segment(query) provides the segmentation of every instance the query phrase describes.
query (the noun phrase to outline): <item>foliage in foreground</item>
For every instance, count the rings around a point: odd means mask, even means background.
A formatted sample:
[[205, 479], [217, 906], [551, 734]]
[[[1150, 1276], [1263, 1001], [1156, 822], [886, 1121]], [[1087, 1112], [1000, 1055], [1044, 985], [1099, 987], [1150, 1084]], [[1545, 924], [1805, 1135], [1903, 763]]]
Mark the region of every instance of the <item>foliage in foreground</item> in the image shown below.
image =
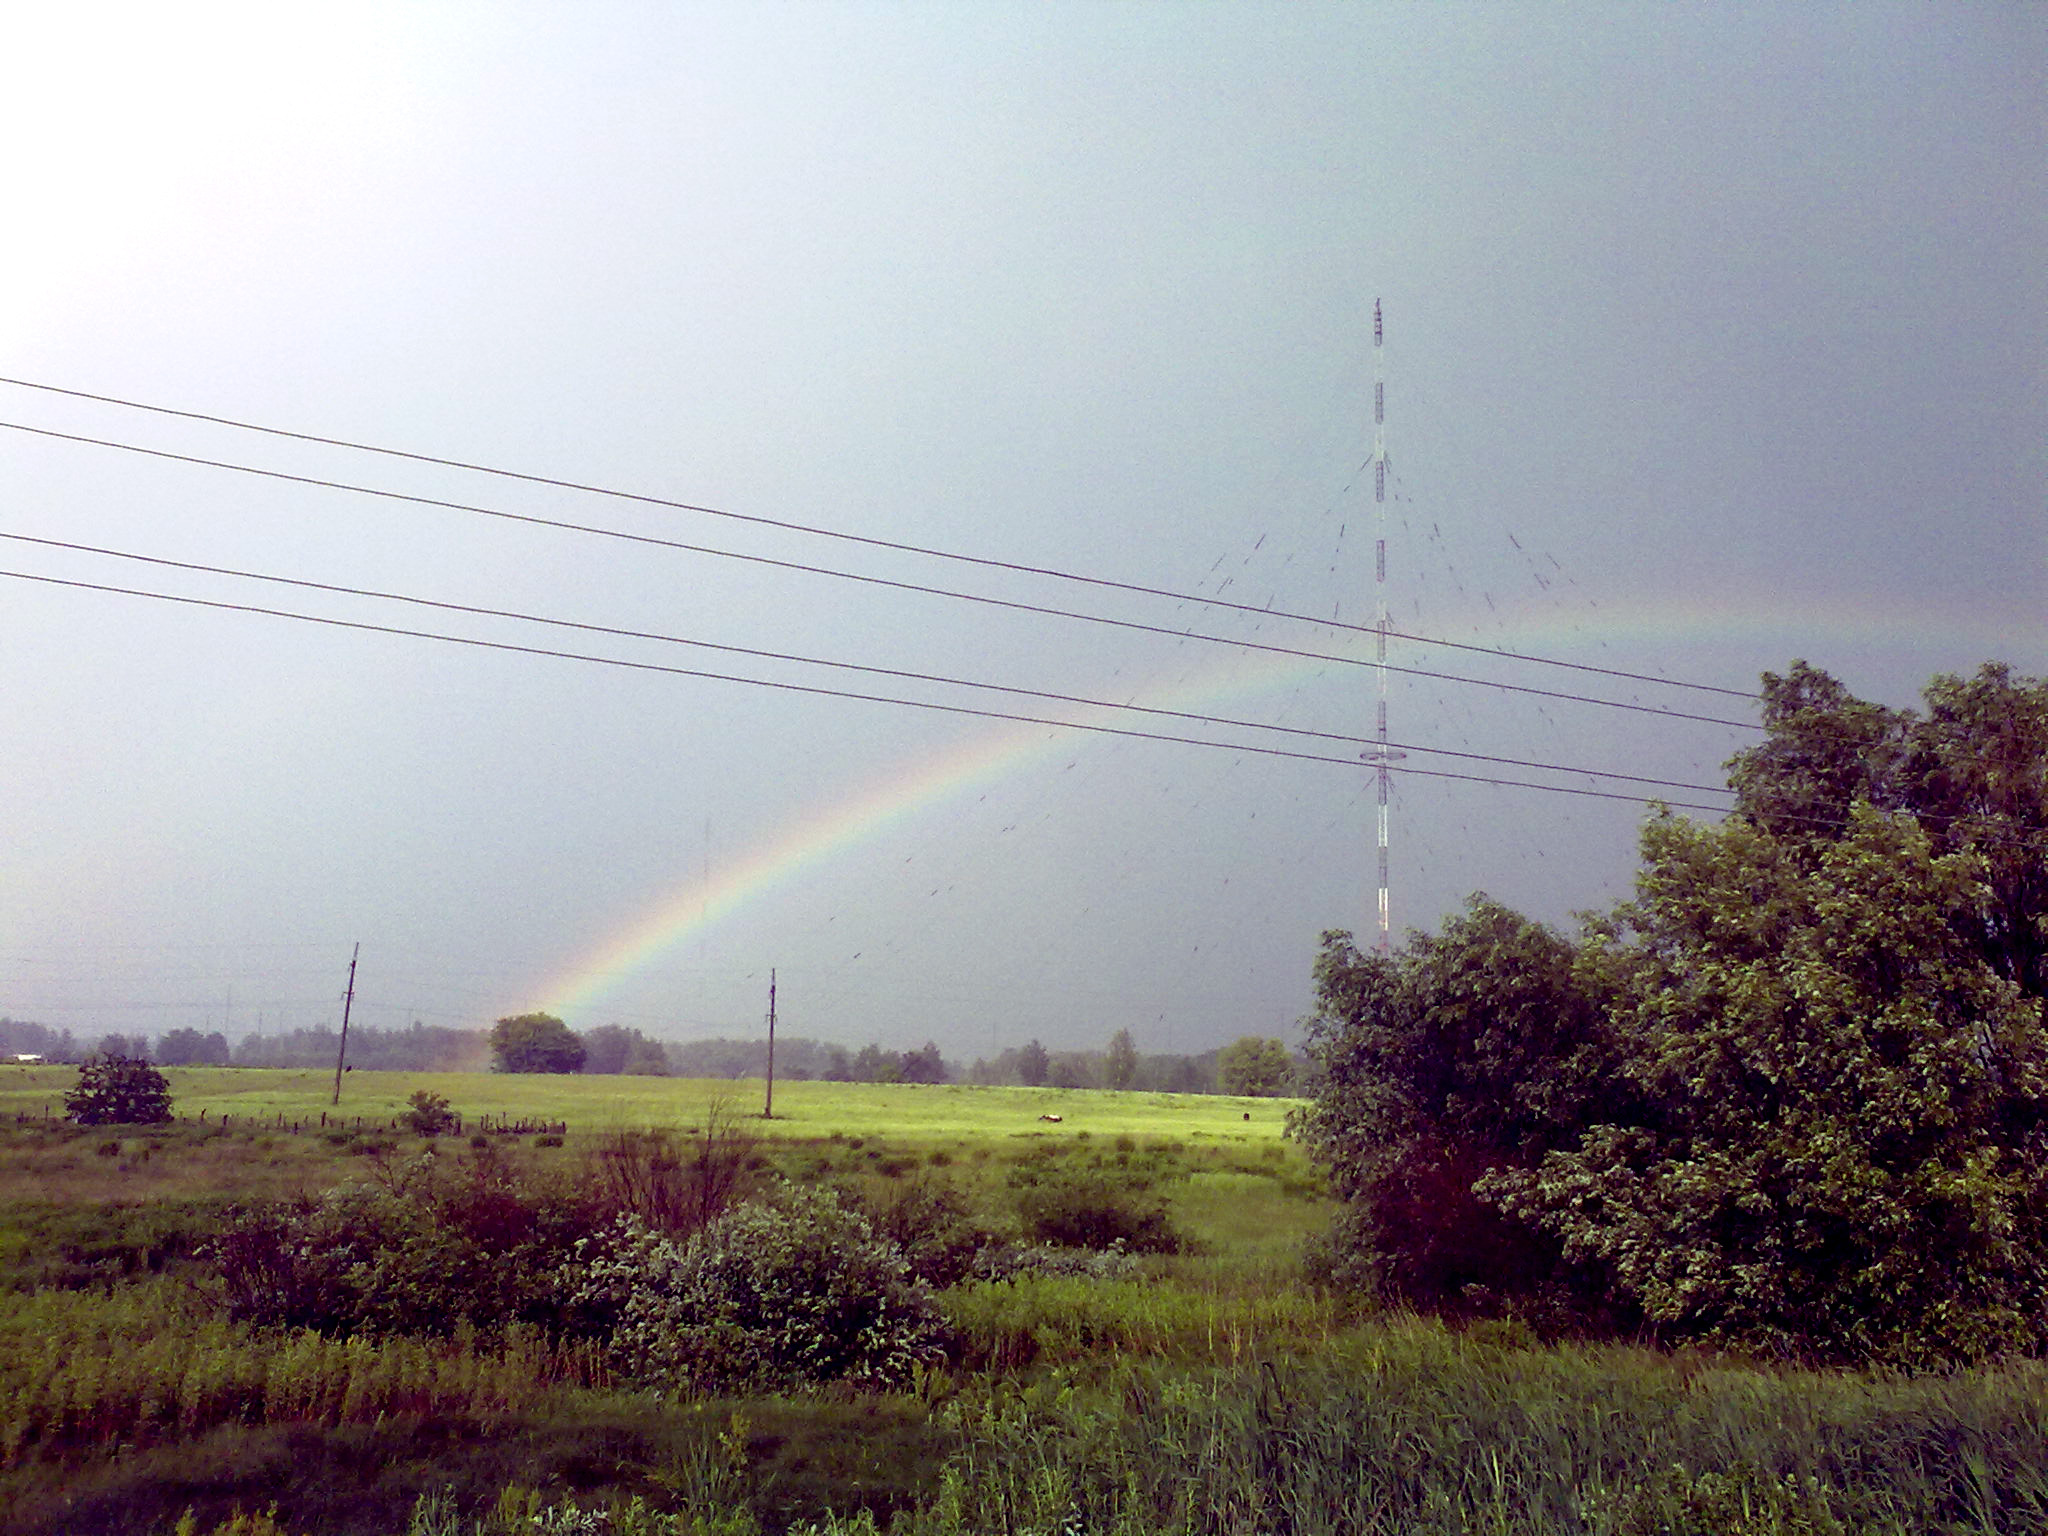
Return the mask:
[[0, 1325], [0, 1469], [65, 1451], [117, 1446], [138, 1447], [190, 1438], [222, 1425], [285, 1423], [327, 1428], [411, 1416], [490, 1424], [534, 1411], [560, 1387], [609, 1382], [599, 1349], [555, 1341], [528, 1327], [487, 1335], [463, 1328], [448, 1338], [333, 1339], [309, 1330], [251, 1330], [222, 1318], [199, 1316], [176, 1286], [159, 1282], [111, 1296], [52, 1291], [14, 1301]]
[[1925, 717], [1869, 706], [1805, 665], [1765, 683], [1766, 743], [1735, 760], [1736, 814], [1714, 828], [1662, 814], [1645, 829], [1637, 898], [1571, 941], [1486, 900], [1392, 956], [1362, 955], [1344, 934], [1325, 935], [1310, 1042], [1321, 1087], [1297, 1128], [1348, 1205], [1328, 1262], [1333, 1279], [1364, 1280], [1390, 1299], [1444, 1311], [1514, 1310], [1560, 1330], [1647, 1325], [1666, 1337], [1734, 1341], [1782, 1357], [1935, 1365], [2048, 1347], [2048, 828], [2048, 682], [2013, 680], [2002, 667], [1930, 684]]
[[[1112, 1532], [1124, 1536], [1226, 1536], [1265, 1531], [1327, 1536], [1931, 1536], [2048, 1531], [2048, 1473], [2043, 1456], [2048, 1377], [2035, 1365], [1918, 1380], [1762, 1371], [1725, 1360], [1672, 1359], [1633, 1349], [1528, 1348], [1509, 1331], [1483, 1328], [1461, 1335], [1426, 1323], [1388, 1323], [1361, 1329], [1316, 1359], [1195, 1368], [1148, 1360], [966, 1387], [930, 1412], [946, 1453], [926, 1497], [878, 1517], [863, 1506], [790, 1512], [789, 1531], [814, 1536], [1050, 1536], [1059, 1532]], [[522, 1488], [470, 1508], [436, 1494], [420, 1500], [402, 1536], [502, 1536], [547, 1530], [601, 1536], [750, 1536], [772, 1525], [757, 1515], [772, 1482], [741, 1414], [709, 1423], [702, 1453], [676, 1467], [660, 1497], [543, 1495]]]
[[771, 1203], [742, 1204], [686, 1240], [667, 1237], [630, 1218], [580, 1247], [574, 1304], [603, 1319], [611, 1353], [634, 1378], [666, 1387], [685, 1385], [716, 1390], [786, 1389], [829, 1381], [871, 1390], [903, 1385], [917, 1368], [940, 1359], [939, 1316], [928, 1287], [914, 1277], [902, 1252], [828, 1190], [790, 1186]]

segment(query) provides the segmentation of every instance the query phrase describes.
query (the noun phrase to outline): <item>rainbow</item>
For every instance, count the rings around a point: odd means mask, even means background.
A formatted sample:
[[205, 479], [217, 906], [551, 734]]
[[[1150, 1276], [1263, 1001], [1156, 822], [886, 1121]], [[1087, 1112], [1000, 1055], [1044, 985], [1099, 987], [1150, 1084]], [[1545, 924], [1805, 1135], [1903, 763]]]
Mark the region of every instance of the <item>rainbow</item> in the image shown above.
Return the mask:
[[[863, 843], [944, 800], [1009, 776], [1073, 746], [1072, 732], [1057, 725], [1007, 725], [978, 736], [951, 751], [917, 761], [908, 771], [868, 786], [851, 799], [798, 818], [772, 838], [721, 867], [673, 886], [624, 928], [579, 956], [566, 970], [538, 989], [544, 1010], [568, 1018], [597, 1004], [609, 990], [668, 950], [836, 853]], [[1151, 707], [1189, 709], [1307, 678], [1332, 663], [1253, 653], [1235, 658], [1191, 684], [1143, 701]], [[1129, 728], [1171, 734], [1204, 734], [1193, 722], [1140, 719], [1128, 722]], [[1301, 751], [1342, 753], [1342, 744], [1303, 741]]]
[[[572, 1018], [595, 1007], [613, 989], [666, 952], [817, 865], [950, 798], [1016, 773], [1072, 747], [1073, 735], [1054, 726], [1003, 726], [864, 788], [847, 801], [813, 811], [725, 865], [670, 887], [623, 928], [582, 953], [534, 992], [547, 1012]], [[1864, 648], [1891, 630], [1891, 620], [1859, 611], [1793, 614], [1760, 604], [1754, 612], [1739, 612], [1728, 605], [1679, 602], [1627, 613], [1605, 608], [1592, 619], [1509, 613], [1492, 642], [1505, 650], [1572, 649], [1603, 640], [1631, 652], [1647, 642], [1696, 644], [1743, 638], [1757, 651], [1767, 639], [1778, 647], [1759, 658], [1764, 666], [1783, 667], [1802, 646], [1822, 656], [1845, 646]], [[1330, 668], [1330, 662], [1246, 652], [1228, 659], [1190, 683], [1139, 701], [1156, 708], [1204, 710], [1241, 697], [1297, 685]], [[1132, 727], [1174, 734], [1206, 734], [1181, 722], [1137, 720]], [[1300, 750], [1341, 756], [1343, 744], [1303, 740]], [[1970, 642], [1958, 635], [1957, 654], [1967, 655]], [[1989, 638], [1974, 624], [1974, 640]]]

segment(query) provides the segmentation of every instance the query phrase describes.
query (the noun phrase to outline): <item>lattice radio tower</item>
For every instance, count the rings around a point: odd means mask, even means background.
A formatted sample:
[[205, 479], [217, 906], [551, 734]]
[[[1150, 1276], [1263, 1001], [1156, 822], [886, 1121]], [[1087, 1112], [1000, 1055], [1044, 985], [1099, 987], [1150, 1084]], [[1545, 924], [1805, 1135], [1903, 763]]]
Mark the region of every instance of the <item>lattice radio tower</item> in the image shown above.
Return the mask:
[[1373, 770], [1376, 783], [1377, 817], [1377, 896], [1378, 950], [1384, 954], [1391, 950], [1391, 929], [1389, 866], [1389, 800], [1393, 765], [1406, 755], [1390, 749], [1388, 739], [1388, 689], [1387, 654], [1389, 619], [1386, 597], [1386, 517], [1385, 380], [1381, 302], [1376, 298], [1373, 315], [1374, 395], [1374, 436], [1372, 460], [1375, 480], [1375, 605], [1377, 717], [1377, 744], [1361, 757]]

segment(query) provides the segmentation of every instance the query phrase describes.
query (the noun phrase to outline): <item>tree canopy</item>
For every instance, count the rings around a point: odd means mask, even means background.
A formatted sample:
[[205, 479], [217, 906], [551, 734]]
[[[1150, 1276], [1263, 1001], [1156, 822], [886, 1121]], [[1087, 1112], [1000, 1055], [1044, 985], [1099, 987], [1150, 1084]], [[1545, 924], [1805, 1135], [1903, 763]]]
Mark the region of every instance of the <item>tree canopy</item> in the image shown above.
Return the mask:
[[79, 1068], [79, 1080], [65, 1095], [67, 1117], [80, 1126], [168, 1123], [173, 1117], [168, 1082], [160, 1071], [145, 1060], [102, 1052], [89, 1057]]
[[1119, 1029], [1112, 1037], [1105, 1052], [1103, 1070], [1103, 1083], [1106, 1088], [1120, 1091], [1130, 1089], [1135, 1083], [1139, 1065], [1139, 1055], [1133, 1038], [1128, 1029]]
[[583, 1040], [560, 1019], [546, 1013], [531, 1013], [497, 1019], [489, 1037], [496, 1069], [508, 1073], [577, 1073], [583, 1069], [587, 1054]]
[[1292, 1083], [1294, 1063], [1285, 1043], [1277, 1038], [1244, 1036], [1221, 1049], [1217, 1062], [1218, 1085], [1224, 1094], [1239, 1096], [1275, 1096], [1286, 1092]]
[[1389, 957], [1362, 955], [1343, 934], [1325, 935], [1309, 1042], [1321, 1087], [1296, 1126], [1346, 1204], [1331, 1247], [1334, 1274], [1443, 1311], [1512, 1309], [1567, 1325], [1640, 1325], [1669, 1337], [1726, 1340], [1788, 1356], [1928, 1364], [2048, 1345], [2048, 1041], [2042, 1030], [2048, 927], [2048, 686], [1994, 666], [1929, 684], [1924, 713], [1869, 704], [1803, 662], [1763, 683], [1765, 741], [1730, 762], [1737, 809], [1717, 827], [1659, 813], [1645, 828], [1636, 897], [1568, 938], [1485, 900]]

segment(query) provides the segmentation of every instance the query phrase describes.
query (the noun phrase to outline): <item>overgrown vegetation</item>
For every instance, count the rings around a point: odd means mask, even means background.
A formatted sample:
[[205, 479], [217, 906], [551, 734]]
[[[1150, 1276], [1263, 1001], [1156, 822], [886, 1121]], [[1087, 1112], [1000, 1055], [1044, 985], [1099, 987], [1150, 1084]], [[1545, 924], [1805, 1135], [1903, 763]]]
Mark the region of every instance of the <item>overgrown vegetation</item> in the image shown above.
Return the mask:
[[1931, 684], [1924, 716], [1870, 706], [1804, 664], [1765, 685], [1766, 742], [1734, 760], [1737, 812], [1717, 827], [1661, 815], [1646, 828], [1637, 897], [1568, 939], [1481, 898], [1436, 936], [1413, 936], [1396, 956], [1362, 955], [1343, 934], [1325, 936], [1311, 1038], [1321, 1083], [1299, 1127], [1347, 1205], [1325, 1260], [1331, 1278], [1368, 1284], [1386, 1299], [1450, 1313], [1517, 1313], [1553, 1330], [1648, 1328], [1664, 1339], [1729, 1342], [1778, 1358], [1937, 1366], [2039, 1351], [2048, 1340], [2048, 973], [2048, 686], [1993, 668]]

